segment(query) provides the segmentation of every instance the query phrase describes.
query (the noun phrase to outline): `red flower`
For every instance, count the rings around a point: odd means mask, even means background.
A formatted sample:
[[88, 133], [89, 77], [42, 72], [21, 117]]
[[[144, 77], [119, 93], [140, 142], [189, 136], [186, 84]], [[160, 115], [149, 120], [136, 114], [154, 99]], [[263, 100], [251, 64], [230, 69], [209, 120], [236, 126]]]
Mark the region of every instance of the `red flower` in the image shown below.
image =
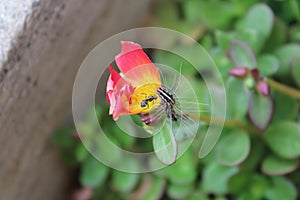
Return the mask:
[[150, 96], [156, 95], [156, 91], [161, 85], [161, 81], [159, 73], [156, 67], [142, 49], [140, 45], [132, 42], [121, 42], [122, 48], [121, 53], [115, 57], [116, 62], [122, 74], [122, 76], [117, 72], [110, 66], [108, 67], [111, 73], [107, 82], [106, 95], [108, 102], [110, 106], [109, 114], [113, 115], [113, 119], [116, 120], [122, 115], [131, 114], [146, 113], [150, 111], [153, 107], [159, 105], [159, 99], [156, 99], [150, 104], [146, 107], [141, 107], [141, 102]]

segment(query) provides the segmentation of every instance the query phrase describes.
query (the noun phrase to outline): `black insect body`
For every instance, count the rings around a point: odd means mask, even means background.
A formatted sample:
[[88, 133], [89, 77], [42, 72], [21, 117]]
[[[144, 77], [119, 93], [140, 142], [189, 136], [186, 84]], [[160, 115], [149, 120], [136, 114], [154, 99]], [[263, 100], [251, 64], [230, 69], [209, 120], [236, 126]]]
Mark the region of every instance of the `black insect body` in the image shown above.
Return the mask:
[[153, 100], [157, 99], [157, 96], [149, 96], [149, 97], [141, 101], [140, 106], [144, 108], [144, 107], [148, 106], [148, 103], [153, 101]]
[[150, 96], [147, 98], [141, 101], [140, 106], [144, 108], [145, 107], [147, 107], [149, 102], [151, 102], [155, 100], [159, 97], [161, 99], [161, 103], [160, 106], [164, 111], [166, 115], [172, 119], [172, 121], [179, 121], [177, 120], [181, 117], [180, 116], [175, 110], [175, 99], [173, 94], [166, 88], [162, 86], [157, 89], [157, 96]]
[[163, 105], [166, 112], [167, 116], [171, 117], [172, 121], [177, 121], [179, 117], [177, 113], [176, 113], [174, 109], [175, 103], [175, 99], [173, 94], [169, 92], [167, 88], [163, 87], [159, 87], [157, 91], [158, 96], [160, 97], [163, 103], [162, 105]]

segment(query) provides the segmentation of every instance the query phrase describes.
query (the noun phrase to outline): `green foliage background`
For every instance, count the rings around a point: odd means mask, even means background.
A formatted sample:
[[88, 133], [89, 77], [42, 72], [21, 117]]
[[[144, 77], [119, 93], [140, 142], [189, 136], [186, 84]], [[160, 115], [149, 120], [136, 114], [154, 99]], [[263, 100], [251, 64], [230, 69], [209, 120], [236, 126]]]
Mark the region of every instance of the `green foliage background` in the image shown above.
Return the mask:
[[[257, 199], [282, 200], [297, 199], [300, 186], [299, 158], [300, 154], [299, 101], [295, 98], [282, 93], [271, 87], [270, 102], [247, 86], [245, 81], [228, 75], [228, 71], [234, 67], [232, 60], [240, 66], [259, 69], [262, 76], [273, 79], [290, 87], [300, 89], [300, 3], [296, 0], [268, 0], [263, 2], [256, 0], [243, 1], [237, 0], [171, 0], [157, 2], [153, 8], [152, 25], [174, 29], [189, 35], [199, 42], [209, 53], [218, 67], [223, 77], [227, 93], [227, 119], [241, 122], [252, 129], [246, 129], [236, 125], [225, 126], [220, 139], [212, 152], [204, 159], [198, 159], [197, 141], [201, 140], [201, 134], [194, 145], [173, 165], [152, 173], [142, 174], [132, 174], [116, 171], [105, 166], [94, 159], [87, 151], [81, 142], [76, 139], [76, 133], [74, 128], [63, 128], [54, 133], [54, 141], [64, 149], [64, 159], [67, 164], [80, 170], [78, 179], [81, 188], [93, 188], [93, 199], [186, 199], [190, 200], [225, 199]], [[114, 122], [108, 114], [108, 104], [100, 104], [96, 109], [100, 123], [105, 124], [110, 133], [110, 139], [120, 146], [126, 149], [143, 149], [147, 152], [151, 147], [151, 141], [140, 144], [133, 138], [123, 134], [117, 134], [121, 131], [113, 126]], [[156, 51], [153, 56], [154, 61], [179, 68], [179, 63], [183, 64], [183, 75], [187, 76], [196, 88], [205, 88], [202, 80], [184, 60], [166, 52]], [[199, 59], [199, 65], [204, 65], [198, 55], [193, 55], [193, 46], [182, 48], [181, 51], [190, 52], [191, 56]], [[253, 52], [243, 46], [232, 46], [232, 40], [239, 40], [247, 43]], [[201, 101], [206, 102], [208, 95], [204, 89], [199, 97]], [[86, 121], [86, 131], [91, 131], [94, 125]], [[262, 131], [254, 127], [259, 124], [265, 126]], [[231, 59], [227, 56], [228, 50], [234, 55]], [[205, 132], [205, 124], [198, 132]], [[179, 45], [174, 44], [174, 48], [181, 48]], [[253, 103], [249, 109], [249, 101]], [[249, 120], [250, 112], [253, 119]]]

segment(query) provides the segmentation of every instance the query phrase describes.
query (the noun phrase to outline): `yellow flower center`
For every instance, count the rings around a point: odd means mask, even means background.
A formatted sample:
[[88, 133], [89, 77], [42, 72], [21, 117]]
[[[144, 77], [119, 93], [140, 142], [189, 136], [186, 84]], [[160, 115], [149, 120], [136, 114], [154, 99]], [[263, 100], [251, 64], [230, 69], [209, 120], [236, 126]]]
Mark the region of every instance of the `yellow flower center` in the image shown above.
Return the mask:
[[155, 83], [148, 83], [138, 87], [137, 87], [131, 97], [129, 104], [129, 113], [134, 114], [141, 113], [145, 113], [149, 112], [154, 108], [160, 104], [160, 100], [161, 99], [157, 98], [157, 89], [162, 85]]

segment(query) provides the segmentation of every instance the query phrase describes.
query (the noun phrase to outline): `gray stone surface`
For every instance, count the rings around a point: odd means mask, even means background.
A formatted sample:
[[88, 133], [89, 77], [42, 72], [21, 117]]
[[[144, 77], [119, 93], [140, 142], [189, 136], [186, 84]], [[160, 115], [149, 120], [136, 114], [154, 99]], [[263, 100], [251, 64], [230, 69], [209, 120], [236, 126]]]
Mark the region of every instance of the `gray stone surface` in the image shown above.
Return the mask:
[[15, 37], [20, 33], [21, 35], [22, 28], [26, 19], [27, 16], [30, 15], [31, 11], [34, 6], [38, 5], [38, 1], [34, 0], [24, 0], [20, 1], [14, 0], [1, 0], [0, 7], [0, 42], [1, 40], [0, 47], [0, 63], [2, 63], [5, 59], [11, 47]]
[[0, 98], [0, 144], [1, 148], [0, 155], [0, 199], [8, 200], [13, 199], [47, 200], [60, 199], [65, 199], [65, 195], [70, 184], [69, 170], [64, 167], [59, 156], [59, 150], [50, 140], [51, 134], [66, 118], [71, 116], [71, 95], [74, 78], [80, 64], [90, 50], [99, 42], [117, 32], [141, 25], [149, 9], [150, 0], [55, 0], [25, 1], [1, 0], [1, 28]]

